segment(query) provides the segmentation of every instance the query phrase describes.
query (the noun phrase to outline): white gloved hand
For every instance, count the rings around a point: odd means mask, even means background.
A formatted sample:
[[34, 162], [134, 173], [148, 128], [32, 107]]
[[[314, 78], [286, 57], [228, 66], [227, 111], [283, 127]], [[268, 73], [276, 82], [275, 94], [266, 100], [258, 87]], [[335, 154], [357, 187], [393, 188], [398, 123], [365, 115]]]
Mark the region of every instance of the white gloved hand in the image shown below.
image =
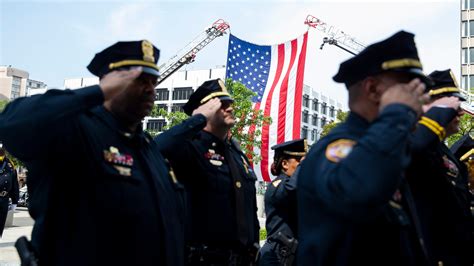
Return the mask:
[[12, 204], [9, 206], [9, 210], [14, 211], [15, 211], [17, 204]]

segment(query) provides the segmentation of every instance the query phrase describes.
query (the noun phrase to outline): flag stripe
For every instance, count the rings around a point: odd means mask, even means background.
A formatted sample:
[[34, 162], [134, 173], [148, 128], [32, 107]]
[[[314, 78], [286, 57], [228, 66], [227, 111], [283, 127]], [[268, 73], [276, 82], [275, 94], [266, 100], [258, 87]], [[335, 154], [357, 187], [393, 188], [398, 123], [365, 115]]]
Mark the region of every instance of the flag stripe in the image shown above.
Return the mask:
[[277, 143], [281, 143], [285, 141], [285, 132], [286, 112], [287, 100], [288, 88], [289, 76], [294, 64], [296, 56], [297, 50], [297, 39], [291, 41], [291, 57], [288, 69], [283, 80], [282, 85], [280, 91], [279, 105], [278, 120]]
[[[285, 53], [284, 44], [280, 44], [278, 47], [278, 61], [276, 73], [274, 79], [265, 103], [264, 116], [270, 116], [271, 110], [272, 99], [274, 91], [279, 80], [281, 75], [284, 63], [285, 57]], [[262, 144], [261, 153], [262, 159], [261, 164], [262, 174], [263, 180], [267, 181], [271, 180], [267, 170], [269, 166], [269, 148], [270, 142], [269, 129], [270, 125], [264, 125], [262, 128]]]
[[294, 121], [293, 128], [293, 139], [301, 138], [301, 118], [302, 100], [303, 88], [304, 74], [304, 70], [306, 54], [307, 41], [308, 37], [308, 32], [305, 32], [303, 39], [303, 43], [299, 59], [295, 90], [295, 97], [294, 95], [295, 103], [294, 102], [295, 109], [294, 116], [293, 123]]

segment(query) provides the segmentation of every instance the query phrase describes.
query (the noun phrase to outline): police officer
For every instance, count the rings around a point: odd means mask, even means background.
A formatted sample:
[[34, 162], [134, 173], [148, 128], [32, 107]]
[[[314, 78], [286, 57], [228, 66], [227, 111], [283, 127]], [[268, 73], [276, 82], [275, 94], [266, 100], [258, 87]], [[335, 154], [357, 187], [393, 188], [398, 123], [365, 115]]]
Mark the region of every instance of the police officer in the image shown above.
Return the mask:
[[100, 84], [76, 90], [50, 90], [43, 95], [17, 99], [9, 104], [0, 116], [0, 138], [11, 153], [24, 162], [29, 171], [28, 186], [30, 197], [30, 213], [35, 222], [32, 237], [32, 244], [42, 265], [182, 265], [184, 253], [183, 198], [182, 187], [171, 176], [172, 171], [166, 164], [151, 137], [142, 131], [141, 121], [153, 108], [156, 82], [159, 75], [157, 63], [160, 51], [147, 40], [117, 43], [96, 54], [87, 69], [100, 78]]
[[459, 131], [459, 122], [463, 112], [460, 107], [461, 101], [466, 101], [460, 93], [454, 74], [449, 70], [435, 71], [428, 76], [435, 82], [428, 90], [433, 102], [424, 106], [425, 112], [421, 118], [411, 140], [412, 152], [412, 161], [407, 170], [406, 176], [414, 198], [420, 222], [420, 230], [423, 235], [425, 244], [430, 256], [432, 265], [474, 265], [473, 219], [470, 212], [471, 196], [468, 185], [468, 173], [465, 165], [459, 161], [444, 143], [445, 139]]
[[[19, 186], [17, 178], [17, 173], [12, 162], [7, 158], [5, 150], [0, 143], [0, 237], [2, 236], [9, 209], [14, 211], [18, 202], [19, 196]], [[11, 198], [12, 203], [9, 208], [9, 202]]]
[[[177, 179], [184, 184], [187, 194], [187, 233], [186, 237], [188, 265], [253, 265], [258, 248], [259, 234], [259, 225], [257, 217], [255, 176], [247, 158], [238, 145], [229, 135], [229, 131], [235, 122], [232, 105], [233, 100], [221, 79], [205, 81], [190, 97], [183, 109], [191, 118], [157, 136], [156, 140], [164, 156], [169, 159], [170, 163], [175, 170]], [[203, 110], [214, 110], [203, 114]]]
[[271, 147], [275, 151], [274, 160], [271, 167], [272, 174], [277, 176], [268, 187], [265, 196], [266, 227], [268, 238], [261, 250], [259, 265], [293, 265], [296, 254], [297, 239], [296, 187], [297, 179], [294, 174], [298, 165], [307, 152], [307, 144], [305, 139], [299, 139], [285, 142]]
[[428, 99], [423, 94], [425, 86], [420, 80], [428, 81], [423, 73], [414, 41], [414, 35], [408, 32], [400, 31], [387, 39], [369, 46], [360, 53], [341, 64], [338, 72], [333, 79], [337, 82], [345, 83], [349, 93], [349, 104], [350, 112], [347, 119], [312, 147], [305, 159], [301, 164], [298, 179], [298, 229], [299, 243], [297, 260], [300, 265], [423, 265], [417, 258], [418, 251], [415, 240], [416, 236], [411, 235], [409, 213], [401, 204], [402, 195], [399, 189], [403, 170], [408, 165], [409, 159], [407, 152], [408, 136], [421, 111], [421, 102]]

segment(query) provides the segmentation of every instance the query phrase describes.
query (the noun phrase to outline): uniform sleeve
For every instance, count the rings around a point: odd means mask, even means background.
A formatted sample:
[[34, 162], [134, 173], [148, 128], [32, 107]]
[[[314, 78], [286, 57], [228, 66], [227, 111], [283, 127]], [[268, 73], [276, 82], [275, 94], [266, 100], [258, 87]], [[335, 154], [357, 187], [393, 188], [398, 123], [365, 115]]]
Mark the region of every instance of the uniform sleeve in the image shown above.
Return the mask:
[[205, 127], [207, 121], [205, 115], [199, 114], [191, 117], [180, 124], [175, 126], [164, 132], [160, 134], [154, 139], [157, 144], [160, 151], [166, 158], [174, 159], [174, 157], [179, 156], [186, 156], [180, 151], [185, 147], [184, 142], [191, 139], [193, 137]]
[[450, 122], [456, 117], [457, 111], [452, 108], [434, 107], [428, 110], [421, 118], [418, 122], [415, 130], [410, 137], [410, 142], [411, 152], [417, 153], [423, 152], [427, 148], [436, 146], [438, 144], [446, 138], [446, 133], [445, 129]]
[[353, 219], [363, 219], [370, 216], [371, 212], [378, 210], [387, 203], [397, 189], [403, 170], [409, 163], [409, 158], [406, 148], [410, 131], [416, 120], [416, 114], [409, 107], [399, 104], [393, 104], [386, 107], [379, 116], [370, 126], [362, 137], [358, 139], [339, 149], [329, 150], [331, 144], [344, 137], [341, 132], [339, 136], [329, 136], [312, 150], [302, 163], [299, 178], [298, 190], [303, 192], [306, 198], [315, 199], [328, 208], [328, 210]]
[[16, 169], [13, 166], [12, 169], [12, 189], [10, 193], [12, 201], [12, 204], [18, 204], [19, 196], [19, 187], [17, 173]]
[[22, 161], [28, 161], [38, 157], [51, 149], [50, 145], [53, 140], [63, 135], [64, 129], [70, 125], [76, 116], [93, 107], [102, 104], [104, 100], [102, 91], [98, 85], [76, 90], [50, 90], [45, 93], [46, 94], [20, 98], [7, 105], [5, 109], [0, 115], [0, 139], [2, 140], [9, 152]]

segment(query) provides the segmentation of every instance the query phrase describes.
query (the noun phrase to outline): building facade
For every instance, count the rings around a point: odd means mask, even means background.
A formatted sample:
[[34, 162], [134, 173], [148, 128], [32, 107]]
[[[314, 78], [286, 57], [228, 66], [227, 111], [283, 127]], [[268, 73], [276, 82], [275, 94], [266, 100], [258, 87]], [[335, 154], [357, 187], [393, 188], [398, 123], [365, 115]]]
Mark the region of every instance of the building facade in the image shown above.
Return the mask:
[[[186, 71], [188, 70], [178, 71], [157, 86], [156, 93], [155, 104], [160, 108], [164, 108], [167, 112], [182, 111], [182, 107], [187, 101], [192, 93], [204, 82], [211, 79], [225, 79], [225, 67], [219, 67], [211, 69]], [[322, 93], [304, 84], [303, 94], [302, 121], [301, 137], [307, 138], [309, 145], [318, 140], [323, 126], [335, 120], [337, 111], [343, 109], [342, 104], [336, 100], [328, 97]], [[74, 89], [99, 83], [98, 78], [78, 78], [76, 79], [69, 79], [65, 80], [64, 87], [67, 89]], [[167, 123], [164, 118], [146, 117], [143, 124], [144, 129], [160, 132]]]
[[8, 66], [0, 66], [0, 99], [5, 99], [12, 100], [22, 96], [25, 96], [27, 91], [27, 83], [29, 76], [29, 72]]
[[472, 106], [474, 99], [474, 0], [461, 0], [461, 68], [461, 73], [460, 86], [464, 94], [468, 96], [468, 101]]

